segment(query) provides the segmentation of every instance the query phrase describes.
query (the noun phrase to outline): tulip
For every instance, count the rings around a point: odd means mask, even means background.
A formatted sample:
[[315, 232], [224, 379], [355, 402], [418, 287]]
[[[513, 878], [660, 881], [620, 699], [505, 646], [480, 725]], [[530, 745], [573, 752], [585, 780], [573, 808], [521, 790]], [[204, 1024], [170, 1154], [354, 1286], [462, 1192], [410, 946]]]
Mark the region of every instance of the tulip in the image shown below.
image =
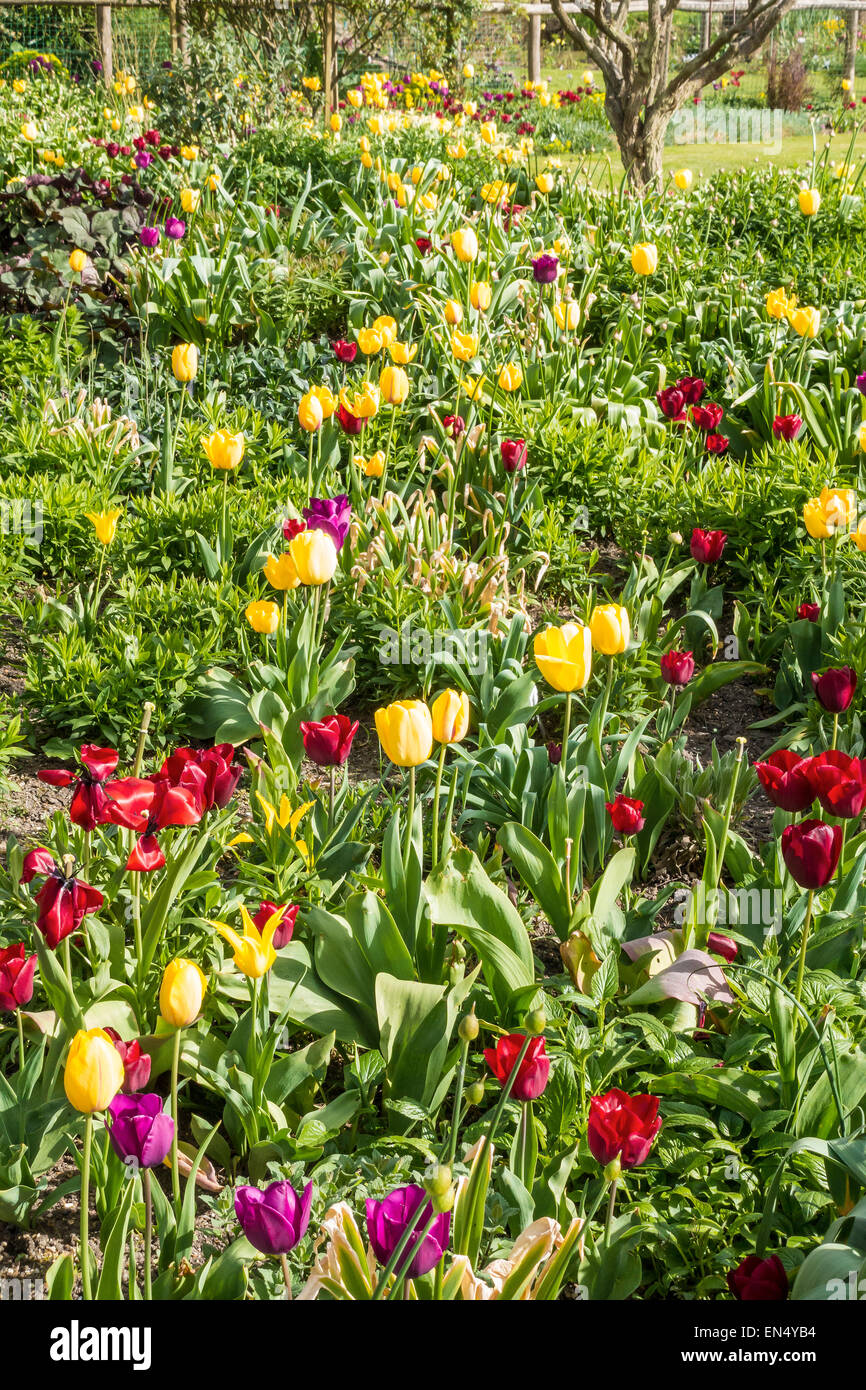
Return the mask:
[[591, 614], [589, 626], [593, 648], [608, 657], [625, 652], [630, 644], [631, 633], [629, 616], [625, 608], [616, 604], [596, 606]]
[[273, 946], [273, 937], [279, 925], [279, 918], [276, 913], [272, 914], [261, 929], [257, 927], [247, 908], [241, 904], [240, 910], [243, 926], [243, 936], [227, 924], [219, 921], [214, 922], [215, 930], [231, 945], [235, 966], [249, 979], [258, 980], [268, 973], [276, 959], [276, 952]]
[[709, 454], [720, 455], [725, 453], [729, 445], [729, 438], [720, 434], [712, 433], [706, 436], [705, 441], [705, 446]]
[[807, 601], [801, 602], [796, 611], [796, 615], [797, 619], [813, 622], [819, 621], [821, 612], [820, 605]]
[[159, 1001], [160, 1015], [165, 1022], [178, 1030], [191, 1025], [200, 1014], [207, 985], [206, 977], [196, 963], [186, 958], [178, 957], [169, 963], [164, 972], [160, 988]]
[[29, 121], [23, 123], [20, 128], [20, 134], [25, 140], [31, 143], [37, 140], [39, 135], [38, 129], [35, 123]]
[[711, 432], [715, 430], [723, 416], [723, 409], [720, 405], [710, 402], [706, 406], [698, 405], [693, 406], [691, 412], [693, 421], [698, 428], [704, 431]]
[[578, 328], [580, 315], [579, 306], [575, 301], [560, 301], [553, 307], [554, 318], [561, 331], [574, 331]]
[[853, 489], [824, 488], [818, 497], [809, 499], [804, 506], [803, 513], [804, 523], [811, 538], [824, 540], [842, 530], [847, 530], [855, 518], [857, 506], [857, 495]]
[[500, 449], [503, 467], [507, 473], [514, 473], [521, 470], [526, 466], [527, 458], [527, 445], [524, 439], [511, 440], [507, 439], [501, 442]]
[[358, 344], [362, 352], [367, 356], [372, 356], [381, 351], [385, 344], [385, 335], [374, 326], [359, 329], [357, 335]]
[[0, 949], [0, 1011], [14, 1012], [30, 1002], [32, 998], [34, 986], [34, 977], [37, 958], [35, 954], [27, 958], [24, 943], [17, 943]]
[[638, 243], [633, 249], [631, 255], [631, 264], [634, 271], [641, 276], [648, 276], [654, 273], [658, 265], [658, 252], [654, 243]]
[[151, 777], [151, 781], [167, 781], [171, 786], [188, 788], [193, 793], [203, 812], [216, 808], [223, 809], [229, 804], [243, 773], [243, 765], [234, 761], [235, 749], [231, 743], [223, 743], [210, 748], [196, 749], [181, 746], [165, 760], [159, 772]]
[[549, 253], [543, 253], [532, 261], [533, 278], [537, 284], [542, 285], [551, 283], [555, 281], [559, 272], [559, 262], [558, 257]]
[[857, 549], [862, 553], [866, 550], [866, 516], [858, 524], [856, 530], [852, 531], [852, 538]]
[[685, 686], [694, 676], [695, 664], [692, 652], [682, 652], [671, 650], [660, 657], [660, 671], [665, 682], [672, 686]]
[[682, 391], [676, 387], [670, 387], [656, 392], [656, 398], [657, 402], [664, 416], [676, 423], [686, 423], [685, 409], [686, 399]]
[[576, 988], [583, 994], [588, 994], [592, 979], [601, 965], [601, 960], [595, 953], [589, 940], [582, 931], [576, 930], [560, 946], [560, 956]]
[[151, 1069], [151, 1057], [142, 1051], [138, 1038], [126, 1043], [115, 1029], [106, 1026], [105, 1031], [111, 1039], [120, 1057], [124, 1070], [124, 1080], [121, 1090], [121, 1094], [128, 1095], [141, 1091], [149, 1080]]
[[442, 426], [447, 436], [454, 439], [459, 439], [463, 434], [465, 430], [465, 421], [464, 417], [457, 415], [445, 415], [442, 419]]
[[342, 766], [348, 758], [354, 738], [359, 728], [359, 721], [352, 722], [346, 715], [333, 715], [321, 721], [301, 721], [300, 726], [305, 752], [311, 760], [321, 766]]
[[367, 459], [357, 455], [355, 457], [355, 463], [362, 471], [366, 477], [379, 478], [383, 475], [385, 468], [385, 456], [384, 451], [379, 450]]
[[68, 263], [73, 273], [82, 273], [87, 264], [87, 254], [82, 250], [77, 248], [73, 250], [68, 259]]
[[88, 512], [83, 515], [91, 522], [98, 539], [103, 546], [109, 545], [115, 537], [118, 521], [123, 512], [119, 508], [101, 512]]
[[265, 899], [260, 904], [259, 910], [253, 918], [253, 923], [261, 934], [271, 917], [278, 915], [278, 925], [272, 939], [272, 944], [275, 950], [279, 950], [289, 943], [292, 937], [295, 924], [299, 909], [298, 905], [278, 905]]
[[[520, 1101], [529, 1101], [541, 1096], [547, 1084], [550, 1070], [550, 1061], [546, 1054], [544, 1038], [540, 1036], [532, 1038], [521, 1062], [510, 1091], [510, 1097]], [[495, 1048], [484, 1049], [485, 1060], [496, 1078], [505, 1086], [514, 1071], [516, 1062], [525, 1041], [525, 1035], [509, 1034], [498, 1039]]]
[[167, 861], [156, 837], [158, 831], [166, 828], [199, 824], [204, 808], [201, 787], [195, 782], [174, 786], [165, 778], [142, 779], [131, 777], [106, 784], [107, 814], [113, 823], [136, 831], [139, 837], [128, 858], [126, 869], [133, 872], [150, 872], [163, 867]]
[[166, 236], [173, 240], [179, 240], [184, 237], [186, 229], [186, 225], [183, 220], [170, 215], [166, 220], [165, 225], [165, 232]]
[[388, 349], [389, 355], [393, 363], [400, 366], [406, 365], [412, 362], [417, 355], [418, 347], [417, 343], [411, 345], [397, 341], [394, 341], [388, 344]]
[[463, 311], [462, 307], [458, 301], [453, 299], [448, 299], [445, 304], [444, 313], [445, 319], [450, 325], [455, 326], [461, 323], [463, 316]]
[[816, 796], [810, 775], [810, 758], [804, 758], [790, 750], [777, 750], [754, 764], [756, 773], [767, 796], [773, 805], [792, 813], [800, 813], [810, 808]]
[[705, 381], [701, 378], [689, 377], [684, 377], [677, 380], [676, 389], [682, 393], [686, 403], [693, 405], [701, 401], [706, 389]]
[[618, 1159], [620, 1168], [630, 1169], [643, 1164], [661, 1127], [661, 1120], [658, 1116], [659, 1100], [654, 1096], [643, 1094], [631, 1097], [615, 1087], [602, 1096], [591, 1096], [587, 1135], [588, 1143], [593, 1156], [599, 1164], [606, 1166]]
[[253, 630], [264, 635], [274, 635], [278, 630], [280, 618], [280, 611], [278, 605], [270, 601], [251, 601], [245, 609], [245, 615]]
[[183, 188], [180, 194], [182, 210], [188, 214], [194, 213], [198, 208], [200, 203], [201, 195], [200, 191], [189, 188]]
[[852, 667], [830, 668], [824, 674], [812, 673], [811, 679], [816, 698], [825, 710], [836, 715], [847, 710], [852, 702], [858, 684], [857, 675], [853, 668]]
[[143, 226], [140, 231], [139, 236], [140, 242], [143, 248], [148, 249], [153, 249], [158, 245], [160, 238], [159, 228], [156, 226]]
[[782, 287], [769, 293], [766, 298], [766, 309], [768, 316], [777, 320], [781, 320], [788, 317], [793, 310], [797, 299], [791, 299]]
[[605, 805], [613, 826], [621, 834], [629, 835], [638, 833], [643, 829], [645, 822], [642, 812], [644, 805], [642, 801], [619, 794], [612, 803], [607, 801]]
[[744, 1259], [737, 1268], [727, 1274], [728, 1287], [736, 1299], [742, 1301], [785, 1301], [788, 1296], [788, 1277], [779, 1257], [775, 1255], [762, 1259], [755, 1254]]
[[375, 319], [372, 328], [381, 335], [383, 341], [383, 345], [389, 345], [395, 341], [398, 333], [398, 326], [396, 321], [392, 316], [382, 315]]
[[390, 761], [400, 767], [414, 768], [427, 760], [432, 750], [433, 732], [431, 712], [425, 703], [419, 700], [396, 701], [375, 711], [375, 725], [383, 750]]
[[288, 1180], [277, 1180], [263, 1190], [250, 1185], [238, 1187], [235, 1196], [235, 1213], [247, 1240], [262, 1254], [284, 1256], [296, 1246], [306, 1233], [309, 1224], [313, 1193], [312, 1182], [308, 1183], [299, 1197]]
[[365, 382], [361, 390], [352, 395], [344, 388], [340, 394], [340, 403], [348, 412], [365, 420], [375, 416], [379, 408], [380, 399], [378, 389], [370, 382]]
[[451, 1212], [434, 1213], [433, 1205], [423, 1188], [414, 1183], [394, 1190], [382, 1201], [366, 1199], [366, 1220], [370, 1243], [380, 1264], [387, 1267], [409, 1228], [412, 1232], [394, 1268], [397, 1277], [418, 1278], [431, 1271], [442, 1258], [450, 1238]]
[[816, 188], [800, 188], [798, 195], [798, 202], [801, 213], [806, 216], [812, 216], [818, 213], [821, 202], [821, 198], [820, 191]]
[[860, 816], [866, 803], [866, 761], [850, 756], [835, 749], [822, 752], [810, 760], [809, 776], [823, 811], [828, 815], [846, 819], [854, 819]]
[[501, 390], [511, 393], [519, 389], [523, 381], [523, 375], [520, 366], [514, 362], [501, 366], [498, 376], [498, 385]]
[[455, 331], [451, 335], [451, 348], [454, 355], [458, 360], [465, 363], [471, 361], [478, 352], [478, 339], [477, 335]]
[[333, 498], [312, 498], [309, 506], [302, 509], [307, 531], [320, 530], [330, 537], [339, 552], [342, 548], [348, 535], [351, 522], [351, 508], [347, 494], [340, 494]]
[[174, 1128], [171, 1117], [163, 1111], [163, 1098], [155, 1092], [135, 1095], [117, 1094], [108, 1107], [110, 1117], [109, 1138], [112, 1147], [123, 1163], [128, 1164], [132, 1161], [142, 1170], [160, 1166], [171, 1150]]
[[234, 434], [224, 430], [219, 430], [208, 436], [202, 438], [202, 446], [213, 468], [226, 472], [235, 470], [243, 460], [245, 449], [245, 435], [241, 432]]
[[70, 820], [89, 833], [102, 822], [107, 800], [101, 786], [117, 767], [118, 753], [112, 749], [86, 744], [80, 750], [81, 771], [77, 773], [61, 769], [47, 769], [37, 772], [37, 778], [47, 784], [61, 787], [74, 786], [74, 794], [69, 808]]
[[683, 168], [674, 172], [674, 181], [677, 187], [682, 191], [687, 191], [691, 188], [693, 181], [693, 175], [690, 169]]
[[99, 910], [104, 900], [101, 892], [58, 867], [48, 851], [42, 848], [29, 852], [24, 858], [20, 881], [27, 885], [35, 876], [44, 876], [46, 881], [34, 898], [38, 907], [37, 926], [50, 949], [55, 950], [61, 942], [78, 930], [85, 916]]
[[350, 363], [354, 362], [358, 349], [357, 343], [353, 343], [342, 339], [334, 342], [332, 345], [334, 352], [338, 360], [344, 363]]
[[469, 727], [470, 709], [468, 694], [447, 688], [434, 702], [431, 709], [433, 737], [436, 741], [444, 745], [461, 742], [465, 737]]
[[707, 948], [710, 953], [721, 956], [729, 964], [733, 962], [738, 954], [738, 946], [728, 935], [715, 931], [708, 932]]
[[393, 406], [399, 406], [403, 404], [409, 395], [409, 382], [407, 374], [401, 367], [394, 365], [389, 365], [382, 370], [379, 380], [379, 389], [381, 397], [385, 402]]
[[330, 419], [336, 408], [337, 400], [327, 385], [312, 385], [309, 390], [309, 395], [315, 398], [319, 403], [321, 407], [324, 420]]
[[554, 176], [547, 171], [536, 176], [535, 181], [538, 191], [544, 195], [548, 195], [552, 192], [555, 185]]
[[550, 626], [535, 636], [533, 647], [534, 659], [543, 676], [554, 689], [568, 694], [584, 688], [591, 674], [592, 642], [590, 628], [572, 623], [566, 623], [560, 627]]
[[289, 542], [289, 554], [296, 567], [301, 583], [305, 585], [318, 587], [332, 580], [338, 564], [338, 549], [331, 535], [317, 527], [300, 533]]
[[774, 437], [783, 439], [788, 442], [792, 442], [796, 439], [802, 428], [803, 420], [796, 414], [781, 416], [776, 416], [773, 421], [772, 428]]
[[479, 250], [477, 237], [475, 231], [468, 226], [454, 231], [451, 237], [451, 245], [459, 261], [466, 263], [472, 263], [477, 259]]
[[64, 1069], [64, 1088], [68, 1100], [75, 1109], [86, 1115], [106, 1109], [121, 1088], [124, 1080], [123, 1064], [108, 1034], [101, 1028], [77, 1031], [71, 1042]]
[[690, 551], [694, 560], [699, 563], [709, 564], [717, 562], [722, 556], [727, 540], [727, 535], [722, 531], [706, 531], [699, 528], [694, 528], [690, 543]]
[[283, 592], [292, 590], [300, 585], [300, 578], [293, 560], [287, 551], [277, 557], [269, 553], [267, 560], [263, 568], [263, 573], [273, 588]]
[[799, 336], [814, 339], [820, 331], [820, 310], [815, 307], [804, 307], [793, 310], [790, 316], [790, 322], [795, 331]]
[[475, 67], [471, 62], [467, 62], [463, 65], [462, 74], [465, 79], [470, 80], [475, 76]]
[[823, 888], [832, 878], [836, 870], [841, 852], [843, 832], [841, 825], [831, 826], [817, 819], [811, 819], [784, 827], [781, 844], [783, 859], [792, 877], [800, 887], [813, 891]]
[[298, 419], [302, 429], [309, 433], [313, 433], [321, 427], [324, 419], [324, 413], [321, 403], [312, 391], [308, 391], [300, 400], [298, 408]]
[[174, 347], [171, 360], [173, 374], [180, 383], [188, 383], [195, 379], [198, 370], [199, 358], [198, 348], [194, 344], [188, 343], [182, 343]]
[[366, 422], [364, 417], [354, 415], [347, 409], [342, 402], [338, 405], [337, 418], [341, 427], [346, 434], [353, 436], [360, 434]]

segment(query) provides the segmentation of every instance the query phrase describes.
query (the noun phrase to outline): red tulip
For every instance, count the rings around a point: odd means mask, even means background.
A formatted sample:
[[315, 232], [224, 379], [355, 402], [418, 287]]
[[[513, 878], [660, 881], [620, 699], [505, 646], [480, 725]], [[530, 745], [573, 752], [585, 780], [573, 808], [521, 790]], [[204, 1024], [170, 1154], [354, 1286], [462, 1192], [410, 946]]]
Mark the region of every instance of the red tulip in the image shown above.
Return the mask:
[[843, 831], [841, 825], [831, 826], [817, 819], [810, 819], [786, 827], [782, 834], [782, 854], [789, 872], [799, 886], [809, 890], [821, 889], [831, 880], [837, 868], [842, 846]]
[[772, 428], [774, 436], [790, 442], [794, 441], [802, 428], [803, 423], [802, 418], [795, 414], [776, 416], [773, 421]]
[[803, 620], [807, 620], [811, 622], [815, 622], [819, 621], [821, 612], [819, 604], [803, 601], [799, 606], [796, 612], [796, 618]]
[[138, 832], [139, 837], [127, 861], [126, 869], [136, 872], [150, 872], [165, 866], [165, 857], [157, 839], [157, 831], [165, 828], [199, 823], [204, 811], [203, 791], [200, 785], [171, 786], [167, 780], [130, 778], [107, 784], [106, 791], [111, 803], [109, 813], [114, 823]]
[[358, 350], [358, 346], [357, 342], [351, 342], [344, 340], [337, 340], [332, 345], [335, 355], [339, 361], [350, 364], [354, 361]]
[[605, 1167], [618, 1157], [622, 1168], [627, 1169], [639, 1166], [645, 1162], [662, 1122], [658, 1115], [659, 1099], [646, 1093], [631, 1097], [615, 1087], [602, 1096], [591, 1098], [587, 1134], [590, 1149], [596, 1161]]
[[166, 781], [173, 787], [187, 787], [194, 795], [198, 795], [203, 810], [223, 809], [229, 804], [243, 772], [242, 764], [234, 762], [235, 749], [231, 743], [224, 743], [211, 748], [197, 749], [183, 747], [175, 751], [163, 764], [159, 772], [152, 780], [157, 781]]
[[710, 953], [722, 956], [730, 964], [736, 957], [738, 953], [737, 944], [728, 936], [720, 932], [710, 931], [708, 935], [708, 949]]
[[362, 431], [366, 422], [365, 418], [360, 416], [356, 416], [346, 409], [344, 405], [340, 403], [337, 410], [337, 418], [341, 427], [346, 434], [353, 436], [359, 435]]
[[720, 423], [723, 417], [723, 409], [720, 405], [711, 402], [704, 406], [700, 405], [693, 405], [691, 411], [692, 420], [699, 429], [706, 432], [712, 433]]
[[35, 954], [27, 959], [25, 946], [22, 942], [0, 949], [0, 1011], [13, 1011], [29, 1003], [32, 998], [34, 985], [34, 975], [37, 958]]
[[445, 415], [442, 421], [443, 427], [447, 435], [452, 438], [457, 439], [462, 435], [465, 429], [465, 421], [463, 417], [459, 415]]
[[683, 377], [676, 382], [676, 389], [682, 393], [687, 404], [695, 405], [700, 401], [706, 389], [704, 379], [692, 377]]
[[644, 805], [642, 801], [619, 794], [612, 803], [606, 802], [605, 804], [614, 828], [620, 833], [629, 835], [638, 833], [643, 829], [645, 822], [641, 813]]
[[788, 812], [801, 812], [810, 808], [816, 796], [810, 775], [811, 760], [789, 750], [780, 750], [770, 754], [765, 760], [754, 763], [759, 781], [772, 804]]
[[282, 522], [282, 530], [285, 539], [290, 541], [307, 529], [307, 524], [304, 520], [292, 518], [288, 518]]
[[64, 769], [47, 769], [37, 772], [37, 778], [47, 784], [62, 787], [74, 785], [75, 790], [69, 809], [70, 819], [86, 832], [90, 832], [105, 821], [106, 798], [101, 784], [116, 770], [119, 756], [115, 750], [85, 743], [79, 751], [81, 769], [78, 773]]
[[275, 913], [279, 912], [281, 916], [280, 923], [274, 934], [272, 944], [277, 951], [288, 944], [292, 937], [295, 923], [299, 909], [298, 905], [280, 906], [267, 900], [263, 900], [258, 911], [252, 919], [255, 925], [261, 932], [267, 923]]
[[431, 240], [424, 236], [415, 237], [415, 243], [418, 250], [422, 256], [427, 255], [432, 248], [433, 244]]
[[96, 911], [102, 906], [104, 900], [101, 892], [73, 876], [67, 877], [46, 849], [40, 848], [29, 853], [25, 858], [22, 870], [21, 881], [28, 884], [35, 876], [44, 876], [46, 881], [34, 898], [38, 906], [37, 927], [43, 935], [49, 948], [55, 951], [60, 942], [79, 928], [84, 916]]
[[826, 814], [846, 819], [858, 818], [866, 802], [866, 761], [848, 755], [837, 750], [828, 750], [811, 759], [809, 775], [821, 806]]
[[727, 1282], [730, 1290], [739, 1301], [783, 1301], [787, 1299], [789, 1286], [786, 1272], [779, 1257], [775, 1255], [762, 1260], [758, 1255], [752, 1255], [744, 1259], [736, 1269], [728, 1273]]
[[500, 449], [503, 466], [506, 472], [513, 473], [521, 470], [525, 467], [527, 460], [527, 447], [525, 439], [506, 439], [501, 442]]
[[835, 714], [843, 712], [851, 705], [857, 686], [857, 674], [852, 667], [830, 668], [824, 674], [812, 673], [811, 678], [816, 697], [824, 709]]
[[694, 676], [695, 664], [692, 652], [682, 652], [671, 650], [660, 657], [660, 668], [663, 679], [672, 686], [685, 686]]
[[147, 1053], [143, 1053], [138, 1038], [128, 1042], [122, 1040], [118, 1032], [111, 1027], [105, 1026], [104, 1030], [110, 1037], [123, 1063], [124, 1069], [124, 1080], [121, 1090], [123, 1094], [129, 1095], [143, 1090], [150, 1077], [152, 1059]]
[[683, 392], [677, 387], [669, 387], [657, 392], [656, 396], [657, 402], [664, 416], [675, 423], [686, 423], [685, 407], [686, 398]]
[[346, 715], [334, 715], [322, 721], [301, 722], [300, 726], [305, 752], [310, 759], [321, 766], [342, 766], [348, 758], [354, 737], [359, 727], [359, 721], [351, 722]]
[[715, 433], [711, 433], [706, 436], [705, 444], [707, 450], [710, 454], [719, 455], [723, 455], [727, 450], [730, 442], [728, 437]]
[[727, 540], [727, 534], [720, 530], [710, 531], [694, 528], [690, 544], [691, 555], [696, 562], [707, 564], [717, 562], [722, 556]]
[[[512, 1098], [522, 1101], [534, 1100], [543, 1093], [549, 1077], [550, 1061], [546, 1054], [544, 1038], [540, 1036], [532, 1038], [520, 1066], [510, 1092]], [[493, 1074], [504, 1087], [514, 1069], [516, 1060], [525, 1040], [524, 1034], [509, 1034], [498, 1039], [495, 1049], [491, 1048], [484, 1049], [484, 1057]]]

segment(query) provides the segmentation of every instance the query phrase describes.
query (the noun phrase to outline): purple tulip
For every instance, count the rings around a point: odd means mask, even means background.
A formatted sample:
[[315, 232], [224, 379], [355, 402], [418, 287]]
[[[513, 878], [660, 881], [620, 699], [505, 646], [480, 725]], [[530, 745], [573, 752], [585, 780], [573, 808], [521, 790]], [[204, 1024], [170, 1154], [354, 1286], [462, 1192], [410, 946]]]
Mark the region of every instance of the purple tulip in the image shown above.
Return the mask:
[[[431, 1228], [419, 1245], [420, 1238], [433, 1212], [432, 1204], [423, 1189], [415, 1183], [396, 1189], [380, 1202], [368, 1198], [366, 1204], [366, 1219], [369, 1238], [378, 1261], [385, 1267], [399, 1244], [408, 1225], [414, 1226], [413, 1233], [395, 1269], [396, 1274], [400, 1274], [411, 1258], [407, 1273], [407, 1278], [417, 1278], [432, 1270], [441, 1259], [449, 1242], [451, 1217], [449, 1212], [437, 1214]], [[423, 1204], [423, 1212], [419, 1215], [419, 1209]]]
[[549, 284], [556, 280], [559, 268], [559, 261], [558, 257], [549, 253], [544, 253], [532, 261], [533, 278], [537, 284]]
[[865, 371], [856, 377], [855, 382], [857, 388], [862, 395], [866, 396], [866, 371]]
[[140, 241], [142, 246], [149, 249], [153, 249], [158, 245], [160, 237], [159, 227], [153, 226], [143, 226], [140, 231]]
[[263, 1190], [253, 1186], [241, 1186], [235, 1194], [235, 1212], [245, 1236], [256, 1249], [266, 1255], [285, 1254], [294, 1248], [303, 1237], [309, 1224], [313, 1191], [311, 1182], [307, 1184], [300, 1198], [287, 1180], [277, 1180]]
[[351, 506], [347, 495], [341, 494], [333, 498], [311, 498], [309, 506], [303, 509], [303, 516], [307, 524], [307, 529], [320, 529], [330, 536], [339, 552], [342, 547], [348, 534], [351, 521]]
[[165, 233], [170, 239], [179, 240], [185, 235], [186, 225], [183, 220], [170, 215], [166, 220], [165, 225]]
[[171, 1149], [174, 1128], [171, 1116], [163, 1112], [163, 1099], [156, 1092], [130, 1095], [118, 1094], [109, 1106], [111, 1121], [109, 1136], [112, 1146], [122, 1161], [127, 1162], [134, 1159], [141, 1168], [159, 1167]]
[[153, 159], [153, 155], [145, 150], [139, 150], [134, 157], [134, 162], [139, 170], [144, 170], [149, 166]]

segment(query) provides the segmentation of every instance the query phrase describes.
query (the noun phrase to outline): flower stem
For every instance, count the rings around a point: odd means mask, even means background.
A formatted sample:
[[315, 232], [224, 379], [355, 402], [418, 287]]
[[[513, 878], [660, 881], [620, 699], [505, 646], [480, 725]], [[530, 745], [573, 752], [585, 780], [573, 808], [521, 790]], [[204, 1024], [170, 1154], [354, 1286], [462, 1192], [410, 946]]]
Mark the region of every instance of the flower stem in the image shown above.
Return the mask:
[[93, 1125], [93, 1116], [90, 1112], [86, 1117], [85, 1125], [81, 1179], [80, 1230], [80, 1245], [79, 1258], [81, 1266], [82, 1284], [82, 1296], [85, 1301], [92, 1301], [90, 1266], [89, 1235], [89, 1197], [91, 1156]]
[[404, 868], [408, 866], [410, 852], [412, 841], [412, 834], [416, 794], [416, 770], [413, 765], [409, 770], [409, 796], [407, 814], [406, 836], [404, 846]]
[[146, 1301], [152, 1301], [152, 1198], [150, 1169], [145, 1167], [142, 1172], [142, 1180], [145, 1209], [144, 1258], [144, 1296]]
[[180, 1203], [180, 1181], [178, 1155], [178, 1077], [180, 1050], [180, 1028], [176, 1028], [174, 1037], [171, 1071], [171, 1113], [173, 1124], [172, 1146], [171, 1150], [172, 1182], [173, 1199], [179, 1217]]
[[618, 1180], [614, 1179], [610, 1182], [609, 1197], [605, 1223], [605, 1241], [609, 1242], [610, 1231], [613, 1220]]
[[439, 832], [439, 818], [440, 796], [445, 757], [447, 750], [447, 744], [441, 744], [435, 786], [433, 804], [432, 839], [432, 848], [431, 867], [435, 868], [438, 862]]
[[566, 705], [564, 723], [561, 761], [563, 770], [563, 774], [567, 781], [568, 761], [568, 746], [570, 731], [572, 707], [572, 692], [566, 692]]
[[813, 909], [814, 890], [809, 890], [806, 914], [802, 930], [801, 943], [795, 989], [795, 1001], [799, 1007], [800, 1003], [804, 977], [807, 943], [812, 921]]
[[291, 1275], [287, 1255], [283, 1252], [280, 1257], [282, 1269], [286, 1290], [286, 1295], [288, 1302], [293, 1300]]
[[19, 1069], [23, 1070], [24, 1060], [24, 1042], [23, 1023], [21, 1007], [19, 1006], [16, 1011], [19, 1046]]

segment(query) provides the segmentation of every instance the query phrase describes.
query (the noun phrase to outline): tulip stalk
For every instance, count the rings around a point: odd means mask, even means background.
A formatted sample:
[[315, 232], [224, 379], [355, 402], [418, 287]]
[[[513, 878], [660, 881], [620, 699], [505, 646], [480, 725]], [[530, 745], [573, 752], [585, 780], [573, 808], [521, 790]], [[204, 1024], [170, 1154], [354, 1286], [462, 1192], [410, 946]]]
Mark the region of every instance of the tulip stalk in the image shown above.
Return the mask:
[[435, 868], [438, 862], [439, 840], [439, 814], [441, 787], [445, 758], [447, 751], [447, 744], [441, 743], [434, 792], [433, 807], [431, 867]]
[[292, 1301], [293, 1296], [291, 1274], [287, 1256], [284, 1252], [280, 1257], [283, 1276], [286, 1289], [286, 1297], [288, 1301]]
[[81, 1176], [80, 1225], [80, 1248], [79, 1257], [81, 1266], [82, 1286], [82, 1296], [85, 1301], [92, 1301], [89, 1241], [89, 1198], [93, 1121], [93, 1113], [87, 1113], [85, 1123]]
[[613, 1178], [610, 1183], [609, 1190], [609, 1196], [605, 1222], [605, 1243], [609, 1242], [611, 1228], [613, 1221], [618, 1182], [618, 1178]]
[[[409, 770], [409, 797], [408, 801], [406, 834], [404, 846], [404, 868], [408, 867], [411, 848], [416, 797], [416, 769], [413, 765]], [[423, 838], [422, 840], [422, 856], [423, 854]]]
[[23, 1070], [24, 1062], [24, 1040], [22, 1011], [20, 1005], [16, 1010], [17, 1027], [19, 1047], [19, 1070]]
[[146, 1301], [152, 1301], [152, 1233], [153, 1217], [150, 1169], [146, 1167], [142, 1171], [142, 1182], [145, 1210], [144, 1255], [144, 1297]]
[[173, 1199], [179, 1217], [181, 1196], [178, 1151], [178, 1078], [180, 1051], [180, 1028], [176, 1028], [174, 1036], [171, 1070], [171, 1113], [173, 1128], [171, 1153], [172, 1187]]
[[[418, 1226], [426, 1204], [421, 1202], [414, 1216], [407, 1224], [379, 1279], [373, 1292], [372, 1301], [380, 1301], [384, 1295], [387, 1284]], [[430, 1232], [436, 1218], [436, 1213], [434, 1209], [419, 1238], [419, 1246]], [[388, 1295], [389, 1300], [398, 1291], [404, 1276], [404, 1271], [402, 1271], [393, 1288]]]
[[812, 922], [813, 910], [814, 890], [808, 890], [806, 917], [803, 924], [799, 957], [794, 995], [796, 1004], [800, 1006], [801, 997], [804, 978], [807, 944]]
[[571, 691], [566, 692], [566, 703], [564, 720], [562, 750], [561, 761], [564, 779], [565, 778], [567, 782], [568, 763], [568, 749], [572, 710], [572, 704], [573, 696]]
[[378, 501], [383, 502], [392, 445], [398, 407], [392, 404], [391, 413], [390, 424], [386, 442], [385, 456], [378, 493]]

